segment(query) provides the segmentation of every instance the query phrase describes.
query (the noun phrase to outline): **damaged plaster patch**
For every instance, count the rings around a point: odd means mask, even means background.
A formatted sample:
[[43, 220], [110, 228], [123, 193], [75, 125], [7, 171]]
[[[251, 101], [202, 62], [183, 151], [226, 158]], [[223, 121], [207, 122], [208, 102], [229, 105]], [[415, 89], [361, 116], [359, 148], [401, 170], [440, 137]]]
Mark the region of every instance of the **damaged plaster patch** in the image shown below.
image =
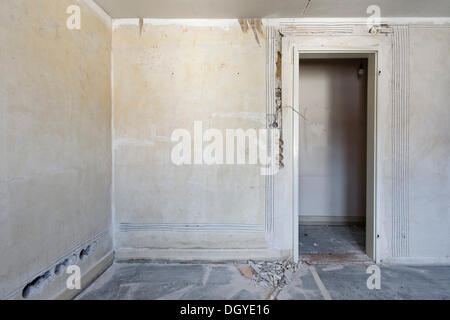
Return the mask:
[[247, 33], [249, 28], [248, 22], [247, 19], [238, 19], [238, 21], [241, 27], [241, 29], [243, 33]]
[[276, 71], [276, 78], [277, 80], [281, 80], [282, 70], [282, 55], [281, 51], [277, 51]]

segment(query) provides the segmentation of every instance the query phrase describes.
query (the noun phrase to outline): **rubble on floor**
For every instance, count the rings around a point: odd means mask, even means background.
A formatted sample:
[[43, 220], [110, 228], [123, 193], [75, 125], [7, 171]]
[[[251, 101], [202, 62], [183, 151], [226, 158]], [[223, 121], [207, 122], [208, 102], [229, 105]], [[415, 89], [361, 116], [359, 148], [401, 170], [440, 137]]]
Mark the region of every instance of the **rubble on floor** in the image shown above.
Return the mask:
[[248, 266], [252, 272], [252, 280], [254, 283], [263, 284], [272, 287], [277, 288], [281, 288], [286, 285], [291, 280], [292, 276], [298, 268], [304, 266], [295, 263], [291, 260], [279, 261], [272, 261], [256, 262], [249, 260], [248, 262]]

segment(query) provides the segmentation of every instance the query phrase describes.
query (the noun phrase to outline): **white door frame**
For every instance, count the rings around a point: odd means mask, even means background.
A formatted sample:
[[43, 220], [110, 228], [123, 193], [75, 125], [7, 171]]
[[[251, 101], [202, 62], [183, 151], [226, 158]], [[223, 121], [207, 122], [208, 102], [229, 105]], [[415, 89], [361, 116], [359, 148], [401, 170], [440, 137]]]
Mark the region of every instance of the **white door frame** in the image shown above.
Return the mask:
[[377, 114], [378, 80], [378, 51], [371, 48], [361, 48], [326, 50], [322, 48], [316, 49], [302, 49], [295, 45], [292, 45], [292, 88], [291, 105], [293, 109], [291, 112], [292, 126], [292, 150], [293, 164], [292, 171], [293, 175], [292, 182], [292, 193], [293, 197], [292, 208], [293, 240], [292, 246], [293, 250], [292, 255], [296, 263], [299, 259], [299, 228], [298, 221], [300, 194], [299, 149], [300, 127], [299, 114], [300, 98], [299, 93], [300, 69], [300, 56], [306, 55], [313, 58], [368, 58], [367, 107], [367, 154], [366, 195], [366, 252], [371, 259], [378, 263], [377, 236], [377, 208], [376, 204], [377, 176]]

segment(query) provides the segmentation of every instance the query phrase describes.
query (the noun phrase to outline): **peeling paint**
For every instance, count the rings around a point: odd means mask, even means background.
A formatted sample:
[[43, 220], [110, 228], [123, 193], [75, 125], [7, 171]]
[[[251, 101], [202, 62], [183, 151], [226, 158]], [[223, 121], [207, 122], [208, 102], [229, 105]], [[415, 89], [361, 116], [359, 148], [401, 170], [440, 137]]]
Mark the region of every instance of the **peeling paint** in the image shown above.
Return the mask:
[[238, 21], [241, 27], [241, 29], [243, 33], [247, 33], [249, 29], [250, 28], [251, 28], [254, 34], [255, 39], [258, 45], [260, 45], [260, 41], [259, 37], [263, 38], [264, 39], [265, 38], [265, 34], [263, 28], [262, 20], [260, 19], [238, 19]]
[[276, 78], [281, 81], [282, 69], [282, 55], [281, 51], [277, 51], [276, 71]]
[[247, 33], [249, 28], [248, 21], [247, 19], [238, 19], [238, 21], [241, 27], [241, 29], [243, 33]]

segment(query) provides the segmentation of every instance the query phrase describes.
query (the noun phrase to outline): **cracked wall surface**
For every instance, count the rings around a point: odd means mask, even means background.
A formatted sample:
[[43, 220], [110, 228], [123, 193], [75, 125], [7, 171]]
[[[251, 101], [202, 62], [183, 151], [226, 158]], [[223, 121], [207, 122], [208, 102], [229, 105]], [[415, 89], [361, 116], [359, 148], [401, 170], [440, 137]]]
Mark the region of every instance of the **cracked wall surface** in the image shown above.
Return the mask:
[[450, 120], [450, 61], [449, 55], [450, 49], [450, 27], [435, 28], [418, 27], [410, 29], [410, 102], [409, 135], [409, 201], [410, 215], [409, 219], [410, 231], [410, 255], [414, 257], [423, 257], [431, 262], [435, 258], [450, 258], [450, 237], [449, 233], [450, 219], [450, 134], [448, 127]]

